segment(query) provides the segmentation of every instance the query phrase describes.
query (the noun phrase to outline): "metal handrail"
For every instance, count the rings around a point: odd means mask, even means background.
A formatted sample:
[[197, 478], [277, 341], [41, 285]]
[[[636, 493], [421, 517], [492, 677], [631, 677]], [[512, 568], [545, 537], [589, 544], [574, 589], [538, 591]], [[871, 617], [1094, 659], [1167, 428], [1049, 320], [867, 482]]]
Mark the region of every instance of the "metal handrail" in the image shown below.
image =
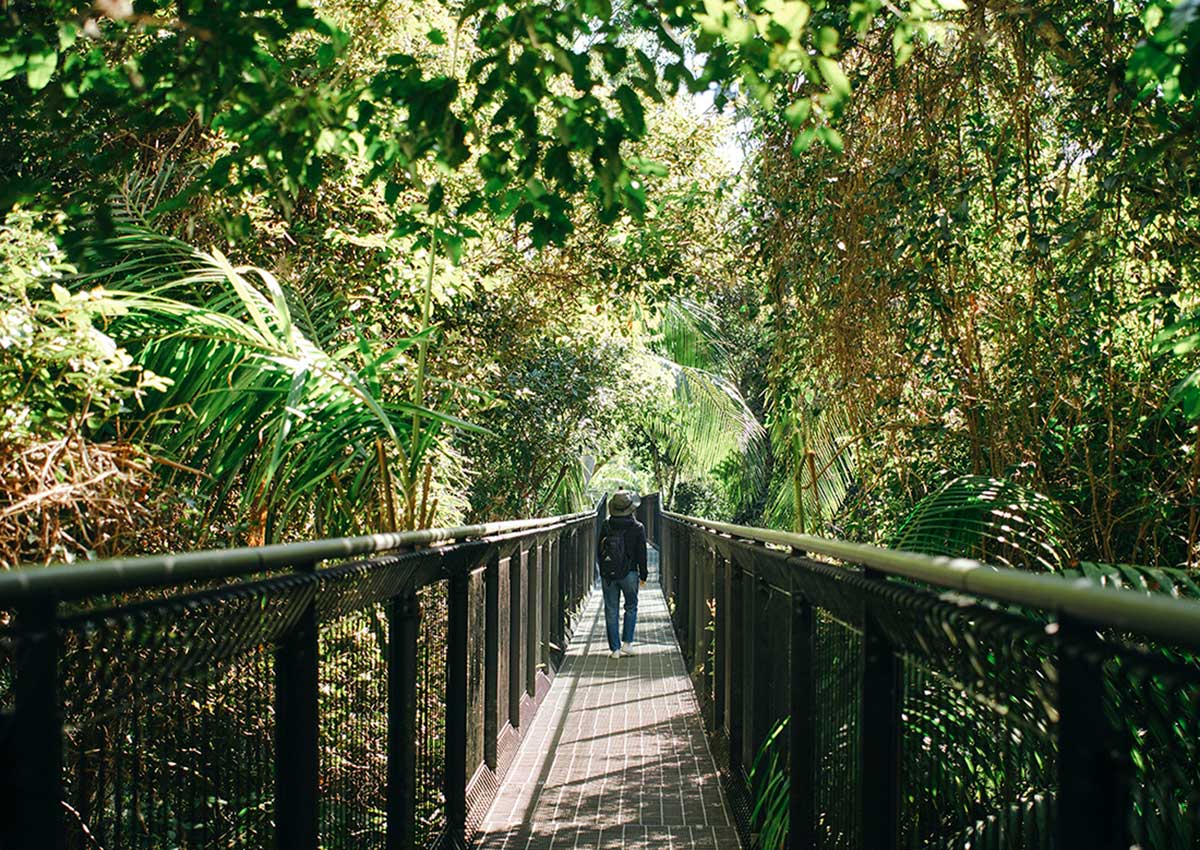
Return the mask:
[[592, 511], [535, 519], [506, 521], [456, 527], [355, 536], [282, 544], [114, 559], [49, 566], [24, 566], [0, 573], [0, 606], [37, 598], [76, 599], [93, 594], [111, 593], [136, 588], [232, 578], [279, 568], [315, 564], [321, 561], [384, 553], [404, 548], [491, 537], [502, 534], [553, 527], [595, 515]]
[[889, 575], [917, 580], [927, 584], [1030, 607], [1034, 607], [1085, 620], [1093, 624], [1170, 641], [1200, 646], [1200, 602], [1163, 595], [1146, 595], [1099, 586], [1087, 579], [1034, 573], [987, 564], [973, 559], [929, 555], [807, 535], [721, 523], [662, 510], [663, 516], [734, 538], [787, 547], [797, 551], [858, 564]]

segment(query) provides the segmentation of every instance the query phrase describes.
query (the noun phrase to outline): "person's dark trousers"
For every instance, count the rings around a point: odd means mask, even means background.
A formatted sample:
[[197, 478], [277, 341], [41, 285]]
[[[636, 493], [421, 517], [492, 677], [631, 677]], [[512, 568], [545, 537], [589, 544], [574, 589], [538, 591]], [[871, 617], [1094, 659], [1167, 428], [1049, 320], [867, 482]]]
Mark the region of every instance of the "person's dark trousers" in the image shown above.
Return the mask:
[[[607, 635], [610, 651], [619, 651], [623, 642], [632, 644], [636, 625], [639, 587], [639, 573], [635, 570], [631, 570], [622, 579], [602, 581], [602, 590], [605, 608]], [[625, 602], [624, 625], [623, 629], [619, 629], [619, 601], [623, 594]]]

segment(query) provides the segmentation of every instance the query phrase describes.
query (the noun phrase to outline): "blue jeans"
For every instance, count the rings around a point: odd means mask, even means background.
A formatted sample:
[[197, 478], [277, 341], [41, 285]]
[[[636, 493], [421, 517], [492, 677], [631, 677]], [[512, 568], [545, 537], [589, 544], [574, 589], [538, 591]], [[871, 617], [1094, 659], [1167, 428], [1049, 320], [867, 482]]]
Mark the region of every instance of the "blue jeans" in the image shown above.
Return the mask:
[[[620, 650], [622, 641], [632, 643], [636, 624], [639, 586], [639, 574], [637, 570], [631, 570], [624, 578], [615, 580], [602, 580], [602, 591], [604, 602], [608, 642], [611, 651]], [[624, 626], [622, 631], [618, 631], [619, 613], [619, 601], [622, 594], [625, 601]]]

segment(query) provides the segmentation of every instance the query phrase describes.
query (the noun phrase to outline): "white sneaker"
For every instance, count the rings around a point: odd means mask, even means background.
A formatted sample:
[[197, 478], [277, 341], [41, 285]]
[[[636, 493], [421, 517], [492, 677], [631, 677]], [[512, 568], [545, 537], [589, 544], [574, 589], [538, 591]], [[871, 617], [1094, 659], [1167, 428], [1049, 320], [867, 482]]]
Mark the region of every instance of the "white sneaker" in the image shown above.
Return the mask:
[[621, 648], [619, 651], [619, 655], [624, 656], [633, 656], [634, 654], [632, 643], [627, 642], [623, 643]]
[[610, 657], [614, 659], [618, 659], [622, 656], [622, 652], [619, 650], [615, 650], [611, 652]]

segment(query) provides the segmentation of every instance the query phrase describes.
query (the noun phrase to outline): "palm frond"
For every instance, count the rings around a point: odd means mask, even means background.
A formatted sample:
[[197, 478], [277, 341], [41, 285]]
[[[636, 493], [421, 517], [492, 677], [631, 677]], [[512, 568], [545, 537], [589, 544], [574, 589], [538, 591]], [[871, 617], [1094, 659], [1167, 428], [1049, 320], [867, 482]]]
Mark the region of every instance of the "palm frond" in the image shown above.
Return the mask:
[[1075, 569], [1064, 571], [1065, 575], [1087, 579], [1099, 585], [1150, 595], [1161, 594], [1179, 598], [1200, 599], [1200, 586], [1193, 571], [1181, 568], [1170, 568], [1125, 564], [1107, 564], [1084, 561]]
[[[125, 229], [97, 249], [101, 268], [75, 282], [80, 286], [113, 285], [128, 310], [110, 330], [147, 370], [170, 379], [170, 387], [147, 395], [141, 413], [130, 422], [136, 436], [170, 459], [206, 472], [196, 487], [213, 504], [238, 492], [244, 514], [260, 518], [263, 529], [276, 530], [292, 522], [315, 522], [327, 534], [372, 527], [384, 483], [391, 479], [380, 470], [376, 442], [385, 441], [403, 477], [415, 448], [406, 442], [413, 405], [384, 398], [379, 375], [403, 362], [410, 341], [382, 351], [361, 343], [330, 352], [308, 336], [292, 312], [296, 299], [266, 270], [233, 264], [217, 252], [207, 253], [181, 242], [141, 230]], [[437, 426], [470, 427], [458, 419], [424, 409], [421, 417]]]
[[661, 370], [668, 378], [674, 403], [680, 418], [678, 423], [658, 423], [661, 428], [673, 428], [676, 451], [683, 465], [703, 473], [715, 467], [731, 453], [744, 453], [765, 431], [735, 385], [723, 376], [701, 369], [682, 365], [664, 357], [646, 354], [647, 367]]
[[772, 482], [767, 521], [778, 527], [789, 527], [798, 532], [820, 534], [841, 509], [858, 479], [855, 430], [849, 417], [843, 410], [816, 405], [805, 393], [776, 409], [772, 418], [771, 436], [777, 456], [783, 458], [787, 478]]
[[731, 347], [719, 327], [719, 317], [715, 311], [691, 299], [670, 299], [661, 307], [657, 331], [651, 342], [652, 349], [660, 355], [681, 366], [719, 373], [726, 371]]
[[969, 557], [1006, 566], [1059, 572], [1067, 568], [1072, 561], [1066, 545], [1066, 522], [1058, 505], [1048, 498], [1013, 482], [982, 476], [963, 476], [954, 479], [919, 502], [911, 511], [887, 545], [892, 548], [939, 555]]

